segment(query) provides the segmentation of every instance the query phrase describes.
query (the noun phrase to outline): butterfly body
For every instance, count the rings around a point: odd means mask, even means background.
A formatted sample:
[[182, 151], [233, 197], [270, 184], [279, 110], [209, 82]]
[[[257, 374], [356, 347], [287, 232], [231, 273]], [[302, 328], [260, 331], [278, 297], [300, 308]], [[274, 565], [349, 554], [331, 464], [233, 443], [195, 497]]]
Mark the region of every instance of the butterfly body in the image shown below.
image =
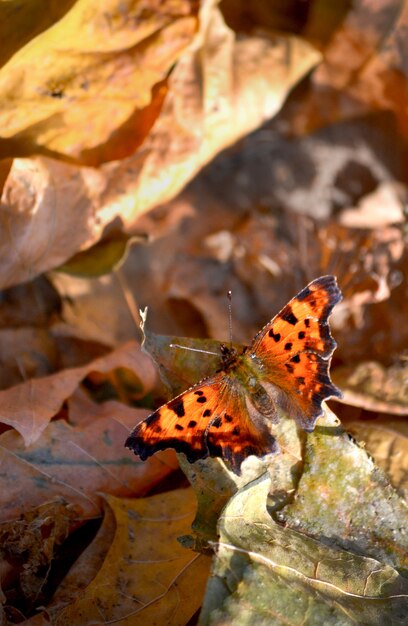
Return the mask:
[[328, 318], [334, 305], [342, 298], [334, 276], [324, 276], [313, 281], [288, 303], [255, 337], [251, 345], [240, 350], [220, 344], [220, 369], [212, 376], [202, 381], [161, 407], [135, 428], [125, 444], [144, 460], [157, 451], [170, 447], [185, 453], [190, 462], [209, 456], [220, 457], [227, 461], [235, 472], [239, 474], [242, 461], [251, 454], [259, 456], [278, 451], [279, 447], [273, 435], [273, 426], [283, 412], [293, 417], [302, 429], [312, 431], [316, 421], [323, 411], [321, 402], [328, 397], [342, 395], [330, 380], [329, 371], [330, 359], [336, 345], [328, 328]]

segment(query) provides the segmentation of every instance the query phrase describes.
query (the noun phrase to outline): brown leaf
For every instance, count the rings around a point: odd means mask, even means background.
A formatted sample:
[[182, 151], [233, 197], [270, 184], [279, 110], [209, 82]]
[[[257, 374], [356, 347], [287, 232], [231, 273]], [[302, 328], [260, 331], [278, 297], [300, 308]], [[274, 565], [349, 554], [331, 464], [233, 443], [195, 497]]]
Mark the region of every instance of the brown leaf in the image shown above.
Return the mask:
[[[132, 316], [117, 273], [113, 273], [103, 277], [88, 279], [75, 277], [57, 272], [53, 272], [50, 276], [50, 280], [59, 293], [62, 299], [62, 321], [53, 325], [53, 334], [61, 337], [65, 336], [74, 337], [88, 341], [95, 341], [109, 347], [114, 348], [127, 341], [133, 339], [138, 328], [137, 322]], [[137, 302], [133, 304], [137, 313]]]
[[344, 404], [374, 412], [386, 413], [394, 415], [408, 415], [408, 363], [405, 359], [386, 368], [382, 364], [372, 361], [360, 363], [352, 367], [338, 369], [335, 373], [334, 379], [342, 390], [344, 396], [342, 400]]
[[19, 383], [24, 379], [45, 376], [56, 369], [57, 351], [53, 339], [45, 328], [27, 327], [0, 329], [0, 365], [2, 373], [0, 388], [5, 389]]
[[73, 427], [62, 420], [52, 421], [37, 440], [26, 448], [16, 431], [8, 431], [0, 435], [0, 465], [3, 469], [0, 475], [0, 501], [1, 519], [8, 520], [17, 517], [22, 510], [41, 505], [46, 498], [62, 497], [68, 502], [74, 504], [79, 520], [99, 515], [101, 511], [100, 492], [124, 496], [143, 495], [179, 466], [172, 450], [154, 456], [148, 463], [143, 463], [123, 447], [126, 436], [134, 425], [147, 416], [147, 411], [132, 409], [116, 402], [110, 402], [103, 405], [99, 414], [95, 406], [93, 419]]
[[14, 564], [14, 580], [9, 580], [7, 584], [7, 591], [9, 595], [12, 588], [16, 587], [24, 599], [24, 610], [30, 611], [35, 603], [41, 603], [41, 595], [43, 587], [46, 582], [50, 567], [57, 549], [67, 537], [75, 516], [74, 509], [70, 509], [61, 499], [52, 502], [48, 502], [23, 514], [16, 520], [0, 523], [0, 540], [1, 546], [0, 553], [3, 559]]
[[43, 378], [32, 379], [8, 389], [0, 391], [0, 403], [2, 407], [1, 421], [15, 428], [24, 438], [26, 445], [30, 445], [38, 439], [50, 420], [59, 410], [66, 399], [70, 397], [83, 379], [91, 372], [109, 372], [114, 369], [121, 367], [130, 369], [137, 375], [140, 380], [141, 389], [146, 393], [151, 390], [155, 379], [155, 372], [149, 359], [142, 353], [137, 343], [133, 342], [125, 345], [105, 357], [100, 358], [82, 367], [67, 369]]
[[94, 539], [80, 555], [60, 584], [52, 598], [51, 603], [47, 605], [47, 611], [37, 616], [37, 620], [43, 618], [45, 623], [48, 623], [46, 617], [51, 616], [51, 621], [61, 610], [65, 606], [75, 601], [78, 596], [78, 591], [82, 592], [91, 582], [99, 572], [114, 539], [116, 532], [116, 522], [113, 510], [105, 503], [103, 521]]
[[302, 132], [346, 118], [355, 117], [371, 111], [393, 111], [402, 133], [406, 137], [408, 132], [406, 112], [402, 103], [405, 99], [400, 94], [406, 94], [408, 77], [406, 63], [406, 50], [405, 45], [408, 21], [408, 6], [405, 1], [393, 0], [369, 0], [354, 3], [324, 50], [324, 60], [312, 77], [311, 88], [305, 98], [301, 98], [295, 105], [290, 119], [291, 131]]
[[397, 422], [396, 420], [382, 418], [374, 421], [355, 421], [346, 423], [346, 428], [359, 441], [364, 445], [368, 453], [373, 456], [377, 465], [387, 472], [392, 484], [397, 488], [404, 492], [406, 498], [408, 495], [408, 426], [406, 421]]
[[[307, 43], [292, 36], [267, 34], [237, 37], [225, 24], [218, 10], [207, 2], [202, 11], [199, 31], [192, 46], [186, 49], [168, 79], [168, 94], [156, 122], [138, 150], [123, 160], [104, 164], [98, 169], [64, 164], [43, 156], [30, 159], [14, 159], [3, 190], [0, 217], [0, 261], [3, 269], [0, 287], [8, 286], [60, 265], [77, 252], [95, 243], [108, 225], [115, 221], [127, 228], [132, 226], [139, 215], [176, 195], [195, 174], [218, 152], [258, 126], [266, 119], [277, 113], [293, 85], [319, 61], [320, 55]], [[54, 132], [54, 128], [41, 128], [41, 139], [58, 148], [60, 140], [77, 151], [77, 128], [86, 122], [86, 131], [80, 135], [79, 150], [83, 141], [101, 141], [96, 128], [94, 133], [89, 131], [89, 116], [102, 126], [102, 132], [112, 133], [112, 125], [119, 124], [121, 111], [112, 115], [111, 106], [103, 107], [98, 98], [84, 101], [86, 109], [83, 121], [77, 84], [75, 72], [66, 79], [72, 81], [76, 106], [65, 109], [62, 118], [72, 132]], [[10, 116], [8, 133], [17, 132], [12, 127], [13, 120], [23, 123], [27, 116], [28, 101], [23, 101], [21, 112], [15, 100], [19, 90], [13, 92], [13, 112]], [[45, 97], [54, 123], [59, 124], [60, 116], [55, 121], [55, 111], [68, 106], [66, 98], [50, 98], [48, 86]], [[161, 57], [168, 47], [164, 45], [157, 60], [157, 73], [168, 70], [168, 60]], [[23, 67], [28, 53], [25, 49], [9, 62]], [[173, 29], [194, 18], [184, 17], [165, 30], [167, 37]], [[109, 76], [110, 66], [100, 62], [103, 81]], [[127, 92], [124, 108], [135, 107]], [[63, 57], [68, 65], [77, 60], [69, 55]], [[49, 111], [40, 107], [39, 116]], [[35, 111], [30, 99], [29, 109]], [[56, 86], [58, 92], [66, 87]], [[101, 123], [109, 117], [109, 124]], [[118, 90], [117, 97], [123, 98]]]

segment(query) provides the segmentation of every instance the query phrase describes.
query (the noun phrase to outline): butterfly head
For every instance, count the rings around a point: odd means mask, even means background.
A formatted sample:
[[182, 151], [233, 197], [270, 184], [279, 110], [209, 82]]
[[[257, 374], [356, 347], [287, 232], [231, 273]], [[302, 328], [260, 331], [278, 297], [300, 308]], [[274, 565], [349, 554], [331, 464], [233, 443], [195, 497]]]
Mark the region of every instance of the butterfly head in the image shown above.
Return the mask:
[[238, 350], [232, 346], [227, 345], [222, 343], [220, 347], [221, 355], [221, 366], [220, 370], [227, 371], [231, 369], [236, 366], [239, 354]]

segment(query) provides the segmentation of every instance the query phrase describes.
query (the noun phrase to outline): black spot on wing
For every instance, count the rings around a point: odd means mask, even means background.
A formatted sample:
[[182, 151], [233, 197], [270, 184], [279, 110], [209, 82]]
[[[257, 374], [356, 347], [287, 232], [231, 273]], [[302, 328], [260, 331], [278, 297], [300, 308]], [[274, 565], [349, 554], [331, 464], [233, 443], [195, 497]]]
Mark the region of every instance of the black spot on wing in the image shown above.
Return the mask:
[[269, 337], [273, 338], [275, 342], [276, 342], [280, 341], [281, 337], [281, 334], [279, 333], [274, 333], [273, 329], [271, 329], [268, 334], [269, 336]]
[[284, 347], [285, 350], [287, 351], [291, 350], [293, 344], [291, 342], [287, 342]]
[[300, 355], [298, 354], [294, 356], [289, 360], [294, 363], [299, 363], [300, 361]]
[[142, 425], [151, 426], [153, 425], [160, 419], [161, 415], [161, 409], [158, 409], [158, 410], [151, 414], [142, 422], [134, 429], [134, 432], [138, 431], [142, 426]]
[[233, 421], [233, 418], [229, 415], [226, 413], [225, 412], [224, 418], [225, 422], [230, 423]]
[[198, 397], [196, 401], [198, 402], [196, 403], [200, 403], [202, 404], [207, 402], [207, 398], [205, 396], [202, 396]]
[[193, 420], [189, 420], [191, 421], [188, 424], [188, 428], [193, 428], [197, 425], [197, 421]]
[[287, 305], [282, 311], [279, 316], [280, 318], [281, 319], [292, 325], [296, 325], [297, 324], [299, 320], [298, 319], [294, 314], [290, 305]]
[[175, 427], [175, 429], [179, 431], [183, 431], [184, 429], [184, 427], [179, 424], [176, 424]]
[[168, 404], [168, 407], [179, 417], [183, 417], [185, 416], [185, 412], [183, 399], [178, 399], [174, 401], [173, 401]]
[[203, 417], [210, 417], [212, 413], [213, 412], [209, 409], [205, 409], [203, 413]]

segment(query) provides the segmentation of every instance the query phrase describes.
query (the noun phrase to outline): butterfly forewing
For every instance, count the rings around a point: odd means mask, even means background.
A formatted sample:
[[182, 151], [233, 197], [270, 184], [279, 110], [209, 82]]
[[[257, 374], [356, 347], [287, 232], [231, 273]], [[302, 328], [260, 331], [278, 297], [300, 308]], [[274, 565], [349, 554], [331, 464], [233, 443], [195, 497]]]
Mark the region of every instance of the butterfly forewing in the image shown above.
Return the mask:
[[183, 452], [190, 462], [209, 456], [221, 457], [229, 462], [235, 472], [239, 474], [242, 461], [251, 454], [261, 456], [271, 452], [275, 444], [275, 440], [267, 430], [256, 429], [250, 419], [246, 408], [244, 392], [228, 374], [221, 373], [203, 381], [161, 407], [136, 427], [126, 441], [126, 446], [131, 449], [144, 460], [159, 450], [172, 447], [178, 452]]
[[261, 377], [284, 391], [294, 415], [303, 428], [310, 431], [314, 426], [316, 420], [322, 413], [321, 401], [333, 396], [341, 397], [341, 392], [331, 381], [329, 374], [330, 360], [336, 344], [330, 333], [328, 319], [333, 308], [342, 298], [335, 276], [323, 276], [313, 281], [288, 303], [261, 331], [255, 338], [249, 352], [255, 356], [261, 365]]

